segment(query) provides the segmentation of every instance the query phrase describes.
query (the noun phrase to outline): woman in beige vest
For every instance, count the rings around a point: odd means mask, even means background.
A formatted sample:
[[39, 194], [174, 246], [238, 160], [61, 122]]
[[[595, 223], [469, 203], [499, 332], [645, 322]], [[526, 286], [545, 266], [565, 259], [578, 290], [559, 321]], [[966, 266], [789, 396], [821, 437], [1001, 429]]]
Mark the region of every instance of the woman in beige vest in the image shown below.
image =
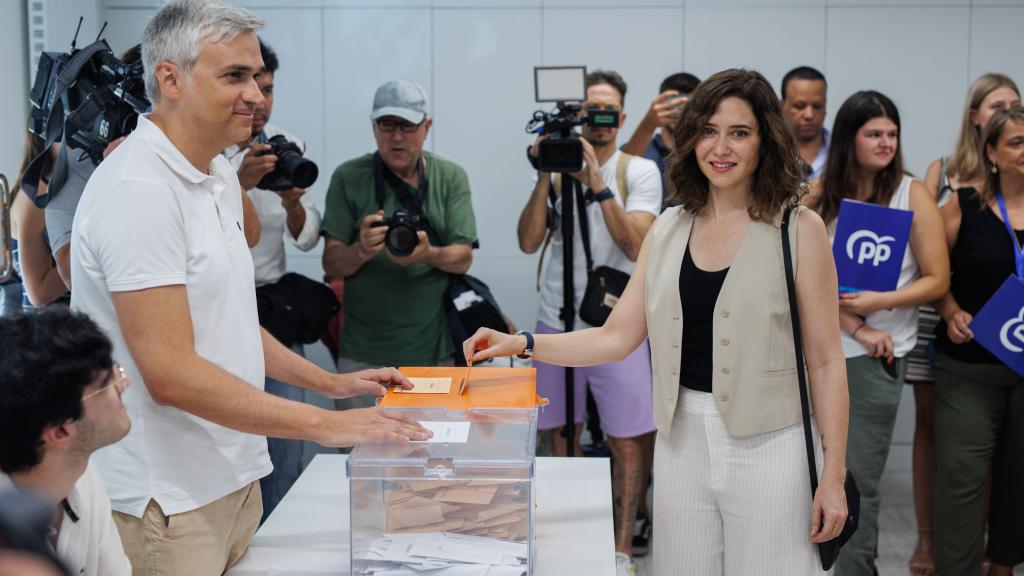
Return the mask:
[[632, 279], [604, 327], [558, 335], [507, 335], [483, 329], [463, 344], [466, 358], [477, 361], [496, 356], [531, 354], [546, 362], [572, 366], [596, 365], [626, 356], [649, 336], [652, 350], [655, 422], [659, 431], [654, 468], [656, 510], [654, 558], [657, 574], [718, 575], [731, 574], [821, 574], [821, 567], [813, 544], [838, 536], [847, 515], [844, 487], [848, 405], [843, 354], [839, 340], [837, 278], [822, 219], [810, 211], [800, 211], [789, 229], [795, 252], [797, 294], [812, 402], [818, 407], [813, 421], [819, 462], [824, 461], [819, 488], [812, 503], [803, 438], [797, 374], [779, 225], [784, 210], [795, 203], [802, 182], [795, 147], [770, 84], [759, 73], [733, 69], [713, 75], [695, 90], [675, 131], [676, 148], [668, 172], [675, 198], [684, 208], [671, 208], [658, 218], [643, 245]]

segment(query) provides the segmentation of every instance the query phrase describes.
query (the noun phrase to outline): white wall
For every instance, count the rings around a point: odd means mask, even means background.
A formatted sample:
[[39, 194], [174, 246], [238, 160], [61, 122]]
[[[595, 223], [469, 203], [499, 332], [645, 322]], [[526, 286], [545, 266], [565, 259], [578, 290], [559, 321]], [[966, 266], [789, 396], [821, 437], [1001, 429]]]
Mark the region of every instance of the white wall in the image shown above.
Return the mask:
[[[908, 169], [922, 176], [929, 161], [951, 149], [969, 81], [987, 71], [1001, 71], [1024, 82], [1024, 63], [1014, 46], [1024, 21], [1024, 0], [488, 0], [242, 0], [268, 23], [263, 35], [281, 57], [273, 121], [305, 138], [323, 176], [311, 192], [322, 206], [329, 174], [341, 161], [373, 149], [368, 116], [374, 88], [385, 80], [402, 77], [422, 83], [431, 95], [435, 123], [428, 148], [465, 166], [470, 176], [481, 243], [472, 272], [490, 283], [504, 308], [520, 326], [533, 326], [537, 299], [534, 287], [536, 257], [519, 253], [515, 236], [516, 219], [529, 194], [531, 175], [522, 153], [531, 140], [522, 129], [534, 108], [531, 67], [535, 65], [582, 64], [619, 71], [628, 82], [626, 135], [634, 128], [665, 75], [684, 69], [703, 77], [722, 68], [739, 66], [760, 69], [776, 86], [789, 68], [804, 64], [818, 67], [828, 76], [830, 115], [855, 90], [874, 88], [894, 98], [903, 116], [904, 154]], [[105, 4], [109, 40], [116, 53], [139, 41], [143, 27], [158, 5], [157, 0], [94, 0]], [[891, 466], [908, 469], [913, 402], [908, 389], [897, 427]], [[319, 247], [314, 253], [290, 253], [291, 267], [316, 278], [321, 275]], [[328, 362], [322, 351], [315, 352], [319, 362]]]
[[0, 132], [6, 136], [0, 139], [0, 174], [6, 175], [10, 185], [14, 184], [24, 143], [24, 132], [26, 124], [27, 96], [27, 47], [25, 15], [25, 4], [21, 2], [1, 2], [0, 7], [0, 22], [7, 23], [0, 35], [0, 53], [2, 60], [2, 78], [4, 87], [0, 92]]

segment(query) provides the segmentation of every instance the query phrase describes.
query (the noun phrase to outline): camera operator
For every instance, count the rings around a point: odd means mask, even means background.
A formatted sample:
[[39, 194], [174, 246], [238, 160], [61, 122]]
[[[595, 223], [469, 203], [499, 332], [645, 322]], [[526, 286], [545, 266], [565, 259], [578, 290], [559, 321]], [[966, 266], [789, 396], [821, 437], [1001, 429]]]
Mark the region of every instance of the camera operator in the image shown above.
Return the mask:
[[[223, 154], [237, 171], [243, 194], [247, 194], [258, 214], [260, 230], [259, 242], [251, 248], [256, 287], [274, 284], [285, 275], [287, 268], [284, 238], [303, 251], [309, 251], [318, 244], [321, 218], [312, 198], [304, 189], [296, 188], [279, 192], [260, 188], [259, 184], [264, 177], [274, 171], [279, 157], [270, 152], [269, 138], [281, 135], [305, 152], [305, 145], [291, 134], [269, 123], [274, 101], [274, 78], [279, 66], [278, 56], [263, 40], [259, 39], [264, 66], [257, 76], [256, 81], [264, 100], [255, 107], [251, 137], [224, 150]], [[302, 441], [268, 437], [268, 448], [274, 471], [260, 480], [264, 507], [263, 518], [267, 517], [302, 472]], [[304, 398], [304, 389], [267, 377], [265, 391], [280, 397], [301, 402]], [[297, 341], [285, 344], [298, 354], [304, 356], [303, 343]], [[269, 324], [263, 323], [269, 331], [274, 332]], [[299, 314], [291, 314], [297, 322]]]
[[[700, 79], [690, 73], [680, 72], [666, 77], [661, 83], [658, 96], [654, 99], [628, 142], [622, 146], [622, 151], [633, 155], [642, 156], [655, 162], [661, 175], [665, 172], [666, 157], [675, 147], [672, 134], [672, 130], [677, 123], [690, 94], [700, 83]], [[668, 196], [668, 181], [662, 178], [663, 205]]]
[[[574, 382], [576, 435], [577, 440], [584, 414], [586, 388], [591, 390], [599, 410], [602, 429], [607, 434], [614, 459], [613, 486], [617, 568], [620, 574], [632, 574], [632, 540], [638, 501], [645, 490], [651, 469], [643, 457], [644, 447], [652, 443], [654, 430], [649, 346], [646, 342], [620, 362], [576, 369]], [[625, 155], [616, 146], [618, 128], [583, 126], [582, 138], [585, 166], [571, 177], [583, 183], [589, 202], [577, 208], [587, 215], [593, 266], [607, 266], [628, 274], [632, 272], [642, 241], [661, 208], [661, 179], [656, 165], [651, 160]], [[549, 261], [541, 280], [541, 297], [537, 333], [555, 333], [565, 331], [560, 315], [563, 298], [563, 261], [560, 230], [552, 231]], [[521, 214], [518, 227], [519, 246], [525, 253], [534, 253], [542, 246], [548, 227], [549, 192], [561, 195], [550, 174], [538, 172], [533, 194]], [[546, 431], [565, 426], [565, 398], [564, 369], [536, 361], [538, 393], [552, 401], [539, 417], [538, 428]], [[584, 114], [593, 109], [622, 111], [627, 85], [618, 73], [598, 70], [586, 75], [586, 100], [582, 106]], [[572, 263], [575, 271], [575, 302], [582, 302], [588, 278], [585, 259], [577, 256]], [[585, 254], [578, 220], [575, 224], [574, 254]], [[566, 455], [565, 439], [555, 433], [553, 451], [555, 455]], [[574, 325], [580, 328], [590, 327], [578, 315]], [[553, 208], [560, 210], [560, 198]]]
[[111, 342], [87, 316], [59, 306], [0, 319], [0, 409], [0, 492], [7, 486], [42, 497], [49, 505], [50, 546], [72, 574], [88, 576], [129, 576], [132, 570], [112, 518], [110, 502], [99, 473], [88, 461], [93, 451], [116, 442], [126, 435], [132, 424], [120, 399], [129, 381], [113, 359]]
[[[378, 151], [343, 163], [334, 172], [327, 195], [323, 227], [327, 240], [322, 262], [328, 277], [345, 277], [343, 306], [345, 319], [338, 362], [339, 371], [386, 365], [452, 365], [454, 350], [442, 301], [451, 273], [462, 274], [469, 270], [477, 237], [468, 178], [462, 167], [422, 149], [433, 121], [428, 114], [427, 94], [422, 87], [409, 81], [399, 80], [382, 84], [375, 93], [371, 120]], [[405, 246], [386, 239], [402, 240], [403, 231], [410, 228], [402, 223], [420, 227]], [[358, 405], [358, 401], [338, 401], [339, 409]], [[427, 222], [437, 237], [432, 243], [423, 223]]]
[[363, 442], [425, 440], [431, 433], [410, 419], [375, 408], [339, 413], [275, 397], [263, 391], [265, 375], [334, 397], [385, 392], [385, 385], [412, 386], [394, 368], [340, 375], [326, 372], [284, 347], [258, 325], [253, 262], [242, 231], [242, 196], [236, 172], [219, 152], [251, 135], [254, 110], [264, 100], [254, 79], [263, 65], [255, 32], [263, 23], [249, 12], [218, 0], [180, 0], [164, 5], [147, 24], [142, 48], [145, 86], [153, 111], [139, 116], [136, 130], [93, 172], [76, 213], [72, 242], [73, 306], [90, 314], [114, 340], [114, 357], [140, 385], [127, 390], [125, 404], [136, 425], [123, 440], [93, 456], [109, 490], [114, 516], [135, 574], [220, 574], [237, 562], [249, 544], [263, 511], [258, 480], [272, 471], [265, 436], [312, 440], [334, 448]]

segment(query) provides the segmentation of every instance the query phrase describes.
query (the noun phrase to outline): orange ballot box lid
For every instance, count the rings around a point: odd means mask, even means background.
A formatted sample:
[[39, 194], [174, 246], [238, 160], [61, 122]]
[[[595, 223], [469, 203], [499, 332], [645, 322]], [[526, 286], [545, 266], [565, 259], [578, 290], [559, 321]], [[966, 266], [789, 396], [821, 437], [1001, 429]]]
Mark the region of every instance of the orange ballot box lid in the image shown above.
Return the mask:
[[471, 369], [466, 367], [400, 367], [400, 373], [413, 380], [416, 387], [415, 391], [404, 391], [392, 386], [380, 401], [380, 405], [386, 407], [440, 407], [452, 410], [465, 410], [477, 408], [500, 408], [531, 409], [548, 404], [548, 399], [536, 396], [536, 373], [534, 368], [504, 368], [475, 366]]

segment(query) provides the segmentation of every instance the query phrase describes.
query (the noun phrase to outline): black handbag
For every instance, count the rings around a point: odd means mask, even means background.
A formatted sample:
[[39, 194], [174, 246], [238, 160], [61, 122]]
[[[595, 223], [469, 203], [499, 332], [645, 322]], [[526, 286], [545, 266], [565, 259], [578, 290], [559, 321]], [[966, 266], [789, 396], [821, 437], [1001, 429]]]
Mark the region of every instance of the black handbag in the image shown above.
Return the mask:
[[[808, 395], [804, 364], [802, 340], [796, 295], [795, 281], [788, 229], [790, 216], [796, 208], [788, 208], [784, 214], [781, 225], [784, 266], [789, 300], [801, 403], [803, 425], [811, 489], [812, 501], [818, 487], [818, 480], [812, 436]], [[857, 530], [859, 521], [860, 493], [852, 474], [847, 470], [844, 485], [848, 509], [848, 515], [841, 532], [836, 538], [818, 544], [819, 557], [824, 570], [830, 570], [839, 555], [841, 547], [846, 544]]]
[[339, 311], [341, 306], [334, 294], [328, 286], [295, 273], [286, 273], [277, 282], [256, 288], [257, 306], [260, 324], [281, 343], [289, 347], [295, 343], [309, 344], [317, 341], [330, 319]]
[[587, 271], [587, 283], [584, 295], [580, 304], [579, 315], [582, 320], [595, 327], [604, 325], [625, 289], [630, 279], [630, 275], [619, 270], [606, 266], [595, 267], [592, 256], [590, 242], [589, 220], [582, 194], [578, 194], [578, 211]]

